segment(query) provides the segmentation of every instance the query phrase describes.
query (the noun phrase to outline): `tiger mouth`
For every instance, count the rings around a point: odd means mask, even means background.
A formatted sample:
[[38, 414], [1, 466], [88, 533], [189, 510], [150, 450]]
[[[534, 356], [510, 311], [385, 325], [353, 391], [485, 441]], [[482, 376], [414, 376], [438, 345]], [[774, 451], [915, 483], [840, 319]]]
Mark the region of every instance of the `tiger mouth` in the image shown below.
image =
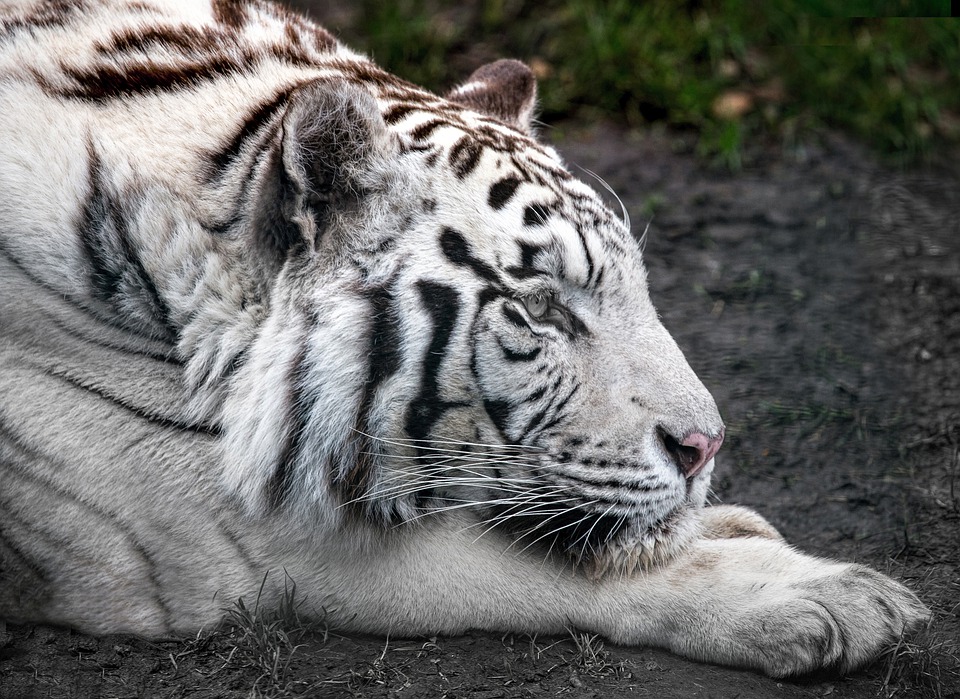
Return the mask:
[[699, 532], [697, 519], [691, 517], [689, 505], [684, 504], [671, 511], [667, 516], [654, 523], [643, 522], [635, 515], [595, 513], [572, 507], [562, 512], [527, 510], [523, 512], [512, 511], [510, 506], [490, 506], [493, 522], [503, 523], [503, 528], [515, 540], [514, 549], [523, 552], [535, 552], [543, 556], [562, 559], [585, 571], [592, 578], [597, 579], [613, 574], [628, 575], [643, 571], [666, 562], [685, 549]]

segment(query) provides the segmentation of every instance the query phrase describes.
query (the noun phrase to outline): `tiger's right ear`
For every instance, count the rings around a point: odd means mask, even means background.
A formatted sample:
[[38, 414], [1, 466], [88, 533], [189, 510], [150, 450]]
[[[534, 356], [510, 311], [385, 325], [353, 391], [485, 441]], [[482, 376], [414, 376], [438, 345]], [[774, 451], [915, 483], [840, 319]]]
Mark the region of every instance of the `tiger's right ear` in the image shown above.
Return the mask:
[[472, 73], [466, 82], [447, 94], [446, 98], [476, 111], [496, 118], [529, 135], [533, 135], [533, 121], [537, 100], [537, 88], [536, 79], [531, 69], [525, 64], [519, 61], [510, 59], [502, 59], [481, 67]]
[[364, 190], [369, 188], [375, 160], [383, 157], [390, 147], [390, 138], [376, 101], [367, 91], [341, 80], [317, 80], [291, 92], [267, 163], [252, 221], [255, 243], [281, 260], [292, 250], [318, 248], [339, 214], [356, 208]]

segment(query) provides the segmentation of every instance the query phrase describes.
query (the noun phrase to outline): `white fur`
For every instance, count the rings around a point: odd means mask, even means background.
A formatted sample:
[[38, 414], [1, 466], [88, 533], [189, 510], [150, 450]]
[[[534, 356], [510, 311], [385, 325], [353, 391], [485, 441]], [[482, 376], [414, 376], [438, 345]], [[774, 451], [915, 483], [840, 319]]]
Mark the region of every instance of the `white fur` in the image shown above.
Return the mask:
[[[112, 36], [157, 27], [214, 27], [216, 13], [210, 3], [168, 0], [147, 11], [123, 0], [105, 0], [66, 21], [11, 32], [0, 44], [0, 573], [0, 619], [67, 624], [93, 633], [186, 634], [213, 623], [236, 597], [251, 599], [268, 573], [262, 604], [278, 602], [286, 570], [311, 608], [342, 629], [389, 634], [456, 633], [475, 628], [551, 634], [575, 625], [620, 642], [662, 646], [691, 657], [786, 675], [835, 666], [844, 671], [866, 662], [928, 614], [909, 589], [867, 568], [809, 557], [790, 548], [759, 515], [735, 507], [704, 508], [713, 463], [688, 480], [668, 452], [662, 435], [719, 434], [723, 425], [712, 400], [659, 320], [648, 296], [641, 252], [628, 231], [587, 186], [567, 176], [556, 153], [522, 131], [417, 89], [355, 82], [372, 64], [339, 45], [302, 48], [307, 59], [282, 61], [270, 51], [311, 28], [268, 5], [250, 7], [235, 48], [260, 52], [254, 67], [180, 85], [100, 100], [75, 96], [80, 75], [104, 69], [98, 52]], [[560, 552], [549, 520], [569, 513], [623, 517], [618, 535]], [[209, 162], [256, 109], [283, 90], [291, 94], [215, 178]], [[523, 303], [532, 294], [545, 294], [587, 330], [534, 320]], [[520, 535], [505, 527], [543, 494], [563, 502]], [[257, 217], [281, 166], [297, 193], [265, 218]], [[463, 142], [484, 144], [469, 175], [455, 176], [454, 152]], [[510, 174], [524, 180], [499, 208], [490, 204], [492, 185]], [[2, 21], [27, 21], [40, 5], [23, 2], [0, 11]], [[430, 421], [423, 443], [410, 440], [417, 400]], [[511, 274], [523, 261], [520, 243], [536, 247], [535, 274]], [[264, 242], [261, 228], [286, 218], [295, 223]], [[442, 117], [426, 144], [414, 142], [416, 129]], [[388, 126], [381, 115], [406, 104], [412, 109]], [[156, 47], [152, 60], [179, 61], [174, 49]], [[98, 244], [131, 258], [97, 260]], [[534, 204], [549, 212], [540, 222], [523, 222]], [[455, 94], [460, 98], [497, 86], [468, 84]], [[131, 54], [117, 59], [122, 69], [145, 58]], [[371, 357], [393, 369], [378, 379]], [[537, 359], [506, 362], [507, 351]], [[496, 404], [509, 405], [498, 424]]]

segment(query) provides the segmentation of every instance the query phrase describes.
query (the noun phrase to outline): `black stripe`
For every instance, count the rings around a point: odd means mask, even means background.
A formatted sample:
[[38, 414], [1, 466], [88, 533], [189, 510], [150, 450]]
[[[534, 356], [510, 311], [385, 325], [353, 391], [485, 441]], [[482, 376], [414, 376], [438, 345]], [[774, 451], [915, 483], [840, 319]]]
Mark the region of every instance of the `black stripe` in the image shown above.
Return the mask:
[[174, 66], [165, 66], [149, 63], [127, 66], [120, 68], [103, 64], [87, 73], [77, 69], [68, 68], [63, 72], [76, 83], [76, 87], [56, 91], [63, 97], [99, 102], [127, 97], [194, 87], [198, 83], [239, 73], [249, 69], [250, 64], [225, 56], [209, 57], [206, 61]]
[[[0, 250], [16, 269], [20, 273], [31, 282], [46, 293], [54, 297], [59, 301], [71, 305], [74, 309], [90, 313], [100, 322], [112, 329], [120, 332], [129, 333], [131, 329], [109, 313], [104, 313], [102, 308], [87, 308], [79, 307], [69, 298], [65, 298], [62, 291], [53, 287], [44, 280], [36, 276], [14, 257], [10, 250], [5, 247], [0, 238]], [[164, 343], [165, 340], [154, 338], [137, 337], [153, 342]], [[151, 353], [123, 349], [134, 353], [154, 357]], [[163, 359], [162, 355], [157, 357]]]
[[0, 37], [4, 38], [22, 29], [49, 28], [65, 26], [74, 20], [74, 16], [85, 10], [85, 3], [74, 0], [47, 0], [47, 2], [39, 5], [32, 13], [6, 21], [0, 21]]
[[[122, 282], [122, 271], [115, 266], [114, 255], [106, 249], [106, 239], [111, 233], [115, 236], [123, 235], [115, 230], [114, 220], [118, 217], [122, 223], [122, 217], [115, 216], [112, 210], [113, 204], [103, 189], [101, 166], [98, 154], [91, 153], [89, 167], [90, 191], [82, 209], [80, 221], [78, 225], [78, 234], [83, 251], [92, 269], [90, 279], [94, 296], [99, 299], [110, 303], [119, 293]], [[111, 226], [114, 230], [108, 231]]]
[[534, 502], [526, 502], [522, 505], [496, 505], [491, 507], [492, 511], [510, 532], [516, 536], [520, 545], [532, 546], [548, 555], [559, 551], [579, 557], [580, 552], [589, 554], [600, 550], [622, 530], [626, 521], [623, 516], [614, 514], [607, 515], [588, 512], [578, 508], [570, 508], [566, 502], [559, 503], [548, 497], [542, 497]]
[[550, 214], [549, 208], [541, 204], [533, 204], [528, 206], [524, 209], [523, 222], [524, 226], [544, 225]]
[[[0, 522], [0, 549], [5, 549], [5, 553], [0, 551], [0, 560], [4, 565], [4, 570], [0, 571], [0, 580], [4, 580], [4, 588], [11, 580], [11, 565], [16, 560], [21, 570], [28, 572], [33, 579], [31, 583], [45, 582], [49, 579], [47, 573], [34, 559], [29, 557], [5, 531], [2, 522]], [[14, 515], [11, 510], [6, 507], [0, 510], [0, 515], [19, 524], [22, 529], [30, 531], [31, 535], [35, 534], [34, 527]], [[41, 590], [31, 584], [30, 589], [23, 591], [29, 596], [36, 597]], [[19, 576], [15, 576], [19, 585], [26, 581]]]
[[392, 125], [402, 120], [408, 115], [412, 113], [423, 109], [422, 105], [414, 105], [406, 103], [398, 103], [390, 107], [387, 111], [383, 113], [383, 119], [388, 125]]
[[482, 146], [469, 136], [465, 135], [452, 146], [448, 159], [451, 166], [458, 179], [464, 179], [475, 169], [479, 162], [482, 152]]
[[127, 30], [113, 36], [108, 44], [97, 44], [97, 53], [103, 56], [111, 56], [119, 60], [129, 59], [131, 53], [154, 54], [163, 50], [180, 53], [184, 57], [217, 50], [221, 44], [234, 38], [235, 34], [229, 34], [208, 27], [201, 29], [185, 26], [160, 26], [146, 29]]
[[[640, 484], [633, 484], [622, 481], [614, 477], [586, 476], [579, 473], [575, 474], [563, 473], [555, 476], [558, 481], [564, 481], [572, 483], [580, 483], [599, 488], [607, 488], [620, 489], [645, 494], [664, 490], [661, 486], [656, 486]], [[608, 502], [614, 501], [630, 503], [630, 500], [618, 498], [616, 492], [595, 496]]]
[[461, 233], [451, 228], [445, 228], [440, 238], [441, 248], [447, 258], [456, 265], [469, 267], [478, 276], [498, 286], [502, 285], [499, 276], [493, 268], [472, 254], [472, 248]]
[[522, 314], [509, 304], [504, 304], [502, 310], [507, 319], [516, 326], [532, 331], [531, 327]]
[[514, 195], [517, 189], [521, 183], [520, 179], [514, 176], [509, 176], [495, 183], [490, 189], [488, 199], [488, 204], [495, 210], [500, 210], [505, 206]]
[[368, 435], [372, 433], [370, 422], [370, 412], [374, 404], [377, 391], [384, 381], [398, 372], [401, 365], [401, 337], [395, 297], [391, 290], [384, 286], [367, 287], [363, 292], [371, 307], [372, 324], [368, 354], [368, 374], [357, 417], [357, 454], [355, 462], [348, 471], [333, 481], [333, 485], [339, 492], [344, 503], [354, 501], [369, 492], [373, 466], [370, 454], [375, 450]]
[[78, 389], [93, 395], [127, 411], [136, 417], [161, 427], [211, 437], [219, 437], [222, 433], [219, 426], [201, 422], [192, 423], [165, 416], [147, 407], [131, 404], [121, 397], [114, 394], [105, 388], [71, 375], [62, 370], [54, 369], [46, 369], [46, 374]]
[[576, 393], [579, 388], [579, 384], [572, 389], [568, 395], [557, 404], [554, 409], [554, 417], [539, 428], [542, 433], [560, 423], [566, 416], [562, 412], [562, 410], [566, 405], [572, 396]]
[[558, 414], [567, 404], [574, 394], [576, 394], [580, 387], [579, 383], [572, 388], [565, 398], [564, 398], [556, 405], [555, 410]]
[[528, 352], [517, 352], [503, 345], [499, 338], [497, 340], [501, 348], [504, 357], [507, 361], [514, 362], [528, 362], [534, 360], [541, 352], [541, 347], [536, 347]]
[[533, 431], [545, 418], [548, 411], [548, 407], [545, 407], [536, 413], [529, 421], [521, 433], [521, 440], [529, 436]]
[[[177, 330], [170, 322], [170, 310], [144, 266], [130, 236], [127, 218], [119, 202], [108, 194], [104, 182], [103, 165], [93, 148], [89, 147], [89, 170], [90, 192], [83, 206], [77, 228], [82, 248], [92, 269], [90, 276], [91, 288], [94, 297], [112, 306], [126, 326], [133, 329], [159, 331], [163, 339], [176, 338]], [[144, 317], [131, 317], [124, 301], [131, 301], [141, 308]]]
[[399, 370], [402, 356], [401, 349], [401, 336], [395, 296], [388, 287], [374, 287], [367, 290], [365, 295], [373, 310], [373, 326], [370, 338], [369, 363], [369, 372], [367, 382], [367, 392], [372, 393], [386, 380]]
[[110, 342], [102, 338], [85, 335], [82, 331], [71, 327], [58, 318], [50, 316], [50, 321], [58, 330], [82, 342], [101, 348], [124, 354], [131, 354], [143, 357], [176, 367], [183, 367], [183, 362], [175, 356], [176, 349], [171, 345], [168, 355], [138, 348], [131, 348]]
[[443, 401], [439, 387], [439, 373], [454, 329], [459, 316], [460, 304], [457, 292], [452, 287], [433, 281], [421, 280], [416, 283], [422, 305], [429, 315], [432, 323], [432, 335], [424, 357], [419, 394], [409, 405], [406, 423], [406, 430], [410, 438], [424, 440], [428, 439], [435, 424], [446, 410], [467, 404]]
[[217, 173], [221, 172], [230, 164], [235, 161], [249, 139], [260, 132], [262, 128], [280, 109], [286, 105], [291, 90], [283, 90], [272, 99], [262, 103], [252, 110], [244, 120], [242, 126], [228, 143], [222, 148], [211, 155], [210, 160]]
[[586, 236], [582, 227], [578, 225], [576, 229], [584, 251], [584, 253], [588, 267], [587, 278], [587, 282], [589, 283], [593, 276], [594, 272], [594, 262], [587, 246]]
[[515, 266], [507, 267], [505, 271], [515, 278], [522, 280], [537, 276], [548, 276], [546, 272], [539, 270], [534, 267], [534, 262], [537, 255], [546, 249], [544, 246], [522, 242], [518, 242], [521, 255], [521, 261], [520, 266]]
[[484, 399], [484, 408], [490, 418], [501, 434], [509, 441], [507, 436], [509, 424], [513, 407], [508, 401], [489, 399]]
[[244, 2], [236, 0], [213, 0], [212, 5], [213, 16], [215, 21], [221, 24], [234, 29], [242, 27], [247, 22], [247, 7]]
[[415, 140], [419, 141], [428, 138], [433, 131], [448, 124], [445, 120], [439, 119], [432, 119], [416, 127], [410, 132], [410, 136]]
[[[286, 420], [287, 432], [274, 471], [266, 488], [267, 499], [274, 508], [283, 504], [289, 495], [297, 462], [303, 449], [310, 415], [314, 405], [314, 398], [307, 394], [309, 371], [306, 361], [305, 338], [301, 343], [300, 348], [289, 369], [287, 381]], [[315, 468], [324, 468], [326, 464], [315, 464]]]

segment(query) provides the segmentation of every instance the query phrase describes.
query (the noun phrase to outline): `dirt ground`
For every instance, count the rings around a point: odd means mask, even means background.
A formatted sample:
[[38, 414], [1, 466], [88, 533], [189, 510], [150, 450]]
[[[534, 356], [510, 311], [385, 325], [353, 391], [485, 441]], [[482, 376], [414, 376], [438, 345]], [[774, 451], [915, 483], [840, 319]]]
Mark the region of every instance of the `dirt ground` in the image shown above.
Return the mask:
[[867, 563], [908, 582], [937, 613], [933, 627], [867, 669], [851, 676], [779, 683], [754, 674], [685, 661], [659, 650], [610, 646], [585, 634], [543, 638], [474, 634], [453, 638], [345, 638], [321, 629], [306, 631], [262, 622], [225, 628], [195, 639], [150, 642], [128, 637], [92, 638], [68, 630], [0, 625], [0, 697], [218, 697], [279, 696], [437, 698], [551, 697], [843, 697], [960, 697], [960, 614], [960, 172], [946, 168], [901, 173], [881, 166], [859, 147], [836, 135], [801, 147], [757, 146], [739, 175], [708, 168], [691, 153], [690, 141], [672, 132], [635, 135], [608, 126], [584, 130], [564, 126], [547, 132], [572, 162], [601, 174], [628, 206], [637, 234], [650, 222], [646, 251], [654, 301], [700, 376], [716, 396], [728, 427], [714, 485], [717, 500], [754, 506], [804, 551]]

